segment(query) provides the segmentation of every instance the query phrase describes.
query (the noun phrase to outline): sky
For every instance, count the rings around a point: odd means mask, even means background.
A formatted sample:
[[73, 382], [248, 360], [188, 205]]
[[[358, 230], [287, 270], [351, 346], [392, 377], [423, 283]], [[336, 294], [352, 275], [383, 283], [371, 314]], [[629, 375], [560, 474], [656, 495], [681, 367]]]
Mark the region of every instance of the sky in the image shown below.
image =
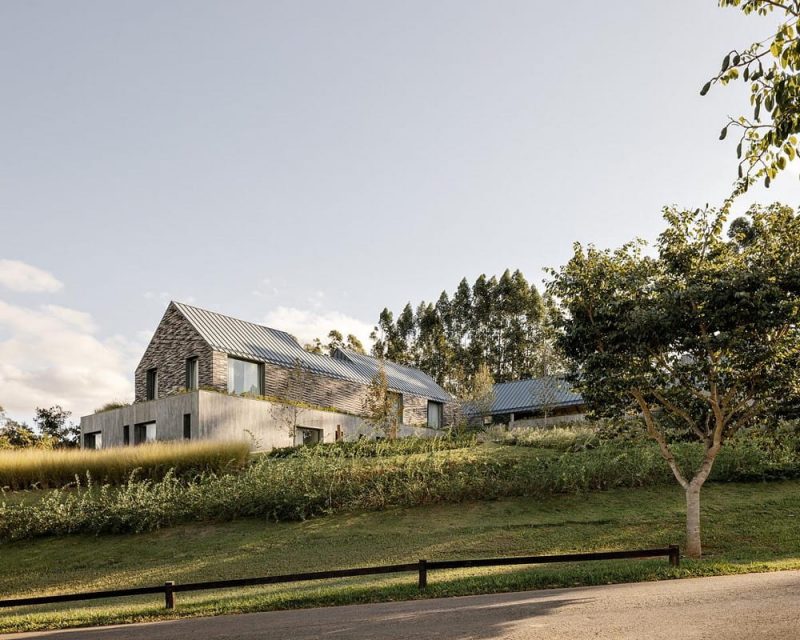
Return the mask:
[[[718, 8], [714, 0], [432, 1], [104, 0], [3, 0], [0, 7], [0, 403], [11, 417], [28, 420], [36, 407], [60, 404], [78, 417], [111, 400], [132, 400], [133, 371], [171, 298], [289, 331], [305, 342], [334, 328], [366, 338], [384, 306], [398, 312], [407, 301], [433, 300], [462, 280], [518, 268], [536, 284], [569, 258], [574, 240], [613, 248], [637, 236], [653, 240], [662, 227], [661, 208], [671, 204], [693, 208], [723, 201], [735, 177], [735, 140], [717, 140], [727, 116], [746, 112], [746, 94], [740, 85], [714, 89], [704, 98], [698, 92], [730, 49], [764, 38], [775, 21]], [[754, 202], [800, 204], [800, 187], [795, 166], [768, 189], [757, 187], [735, 204], [738, 213]]]

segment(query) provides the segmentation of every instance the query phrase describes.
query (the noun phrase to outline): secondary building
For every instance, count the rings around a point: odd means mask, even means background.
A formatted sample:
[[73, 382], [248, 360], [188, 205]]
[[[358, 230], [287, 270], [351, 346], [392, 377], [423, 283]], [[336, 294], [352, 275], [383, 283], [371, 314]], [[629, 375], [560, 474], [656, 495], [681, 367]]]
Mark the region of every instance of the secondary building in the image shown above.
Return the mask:
[[420, 370], [339, 348], [330, 356], [308, 353], [289, 333], [177, 302], [170, 303], [135, 372], [135, 403], [81, 418], [82, 446], [89, 448], [132, 445], [152, 441], [202, 438], [249, 439], [255, 448], [264, 449], [280, 446], [376, 435], [365, 419], [364, 403], [370, 383], [383, 366], [396, 412], [397, 434], [433, 433], [451, 424], [457, 407], [453, 397]]
[[584, 419], [587, 408], [584, 400], [581, 395], [573, 390], [567, 381], [557, 376], [544, 377], [494, 384], [494, 399], [490, 413], [493, 422], [507, 424], [510, 428], [528, 426], [545, 426], [558, 423]]

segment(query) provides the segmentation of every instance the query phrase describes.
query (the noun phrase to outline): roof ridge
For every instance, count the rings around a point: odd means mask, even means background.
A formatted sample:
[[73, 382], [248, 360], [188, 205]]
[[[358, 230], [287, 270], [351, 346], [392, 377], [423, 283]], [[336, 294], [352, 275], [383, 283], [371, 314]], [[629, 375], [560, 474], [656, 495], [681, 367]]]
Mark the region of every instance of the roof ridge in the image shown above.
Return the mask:
[[299, 343], [294, 335], [286, 331], [240, 318], [235, 317], [224, 313], [173, 300], [170, 302], [179, 307], [183, 307], [223, 317], [232, 320], [272, 331], [278, 333], [284, 334], [292, 338], [299, 346]]

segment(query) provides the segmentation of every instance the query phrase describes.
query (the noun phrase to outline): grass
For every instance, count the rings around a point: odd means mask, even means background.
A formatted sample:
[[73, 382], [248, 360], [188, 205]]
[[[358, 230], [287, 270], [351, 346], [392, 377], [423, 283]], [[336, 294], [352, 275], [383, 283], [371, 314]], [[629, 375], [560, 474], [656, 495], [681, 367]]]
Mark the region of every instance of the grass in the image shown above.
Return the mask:
[[[0, 597], [158, 584], [170, 579], [181, 582], [275, 574], [434, 559], [589, 551], [661, 546], [683, 541], [684, 511], [682, 491], [675, 485], [558, 496], [526, 497], [335, 515], [301, 522], [269, 522], [253, 519], [224, 523], [189, 524], [144, 534], [94, 537], [70, 536], [4, 544], [0, 549]], [[0, 632], [115, 623], [240, 612], [544, 588], [800, 568], [800, 537], [796, 536], [800, 512], [800, 481], [742, 484], [711, 483], [703, 490], [704, 561], [685, 561], [675, 570], [664, 560], [618, 561], [534, 567], [430, 572], [428, 591], [420, 593], [411, 574], [184, 594], [177, 594], [177, 608], [169, 613], [158, 596], [0, 611]]]
[[0, 489], [13, 490], [60, 487], [77, 482], [87, 482], [87, 475], [95, 482], [118, 484], [126, 482], [135, 469], [139, 478], [161, 478], [171, 468], [177, 476], [191, 476], [202, 473], [223, 471], [233, 468], [242, 468], [249, 456], [249, 444], [241, 442], [198, 441], [194, 442], [160, 443], [101, 450], [63, 449], [24, 449], [0, 450]]

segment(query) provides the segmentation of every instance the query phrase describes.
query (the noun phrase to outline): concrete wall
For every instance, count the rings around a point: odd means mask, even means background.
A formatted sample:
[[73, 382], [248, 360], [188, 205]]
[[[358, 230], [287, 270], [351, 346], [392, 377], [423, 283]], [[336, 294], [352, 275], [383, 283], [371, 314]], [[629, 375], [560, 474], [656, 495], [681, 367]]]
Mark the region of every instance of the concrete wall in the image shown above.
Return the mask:
[[[244, 440], [253, 444], [254, 448], [261, 450], [294, 445], [290, 427], [294, 422], [299, 427], [321, 429], [323, 442], [335, 442], [338, 426], [347, 441], [360, 437], [375, 437], [374, 429], [359, 417], [342, 413], [303, 408], [256, 399], [238, 397], [209, 391], [194, 391], [87, 416], [81, 419], [81, 433], [102, 432], [103, 448], [123, 445], [123, 426], [129, 425], [132, 445], [135, 424], [156, 421], [156, 440], [183, 440], [183, 422], [185, 413], [192, 415], [192, 439], [233, 440]], [[415, 435], [423, 437], [438, 435], [442, 431], [411, 425], [401, 425], [398, 432], [402, 436]]]
[[[191, 414], [193, 437], [198, 425], [198, 392], [174, 395], [170, 397], [139, 403], [124, 407], [87, 416], [81, 418], [81, 434], [100, 431], [102, 434], [103, 448], [123, 445], [123, 434], [125, 425], [129, 426], [130, 440], [133, 445], [134, 425], [156, 421], [156, 440], [174, 440], [183, 438], [183, 415]], [[83, 437], [80, 442], [83, 446]]]

